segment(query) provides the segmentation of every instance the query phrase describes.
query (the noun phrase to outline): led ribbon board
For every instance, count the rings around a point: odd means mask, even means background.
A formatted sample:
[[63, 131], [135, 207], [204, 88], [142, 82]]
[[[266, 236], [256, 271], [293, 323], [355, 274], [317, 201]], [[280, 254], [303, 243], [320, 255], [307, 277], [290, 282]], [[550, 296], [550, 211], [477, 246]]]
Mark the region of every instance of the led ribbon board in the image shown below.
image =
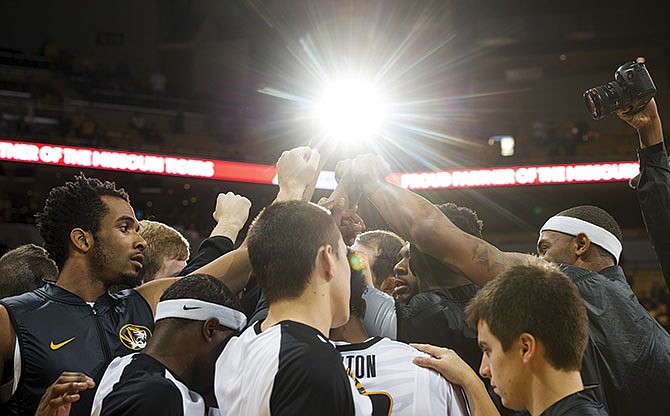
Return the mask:
[[[231, 181], [266, 184], [277, 184], [275, 166], [237, 162], [140, 153], [36, 143], [0, 140], [0, 160], [61, 166], [174, 176], [204, 178]], [[639, 162], [629, 161], [625, 162], [612, 162], [509, 167], [421, 172], [392, 173], [386, 178], [391, 182], [408, 189], [416, 190], [531, 185], [627, 181], [639, 173]], [[333, 171], [322, 171], [317, 184], [318, 189], [334, 189], [336, 185]]]
[[639, 163], [634, 161], [627, 162], [610, 162], [575, 164], [506, 167], [482, 169], [451, 170], [407, 173], [391, 173], [387, 180], [407, 189], [418, 190], [486, 187], [499, 186], [541, 185], [604, 182], [627, 181], [639, 173]]

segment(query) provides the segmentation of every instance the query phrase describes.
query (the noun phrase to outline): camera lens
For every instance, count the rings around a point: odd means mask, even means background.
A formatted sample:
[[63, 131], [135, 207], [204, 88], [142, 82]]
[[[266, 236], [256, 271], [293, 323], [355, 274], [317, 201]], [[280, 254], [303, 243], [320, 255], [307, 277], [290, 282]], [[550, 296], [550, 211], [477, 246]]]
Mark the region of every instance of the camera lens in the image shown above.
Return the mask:
[[587, 90], [583, 95], [587, 109], [595, 120], [599, 120], [609, 114], [614, 112], [620, 108], [620, 106], [623, 90], [617, 82], [612, 82]]

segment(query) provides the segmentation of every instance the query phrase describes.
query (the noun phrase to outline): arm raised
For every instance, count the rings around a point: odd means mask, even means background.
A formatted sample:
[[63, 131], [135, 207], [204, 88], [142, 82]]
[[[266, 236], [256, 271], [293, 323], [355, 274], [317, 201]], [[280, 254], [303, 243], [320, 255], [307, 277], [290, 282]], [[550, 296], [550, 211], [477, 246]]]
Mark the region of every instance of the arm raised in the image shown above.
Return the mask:
[[492, 279], [506, 267], [523, 262], [527, 255], [523, 254], [502, 252], [491, 244], [464, 232], [454, 225], [434, 204], [417, 194], [389, 183], [385, 179], [389, 169], [381, 157], [374, 155], [362, 155], [353, 160], [352, 171], [355, 182], [377, 209], [384, 219], [394, 230], [397, 234], [416, 245], [418, 249], [455, 268], [475, 283], [482, 286]]

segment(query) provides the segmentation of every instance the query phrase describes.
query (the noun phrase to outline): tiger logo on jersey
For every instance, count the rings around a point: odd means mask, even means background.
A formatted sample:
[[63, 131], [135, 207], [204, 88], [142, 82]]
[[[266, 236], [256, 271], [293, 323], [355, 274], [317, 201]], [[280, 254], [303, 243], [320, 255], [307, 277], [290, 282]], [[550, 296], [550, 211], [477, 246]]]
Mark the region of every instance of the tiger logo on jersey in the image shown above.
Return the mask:
[[123, 345], [134, 351], [139, 351], [146, 347], [147, 341], [152, 335], [151, 331], [147, 327], [133, 324], [126, 324], [119, 330], [119, 337]]

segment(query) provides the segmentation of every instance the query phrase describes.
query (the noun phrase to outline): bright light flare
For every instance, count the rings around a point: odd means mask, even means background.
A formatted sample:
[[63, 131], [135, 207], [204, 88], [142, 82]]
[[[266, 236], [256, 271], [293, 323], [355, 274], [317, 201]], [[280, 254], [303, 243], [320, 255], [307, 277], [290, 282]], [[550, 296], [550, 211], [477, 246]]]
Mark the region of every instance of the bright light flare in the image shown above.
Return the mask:
[[352, 143], [364, 140], [370, 140], [381, 133], [385, 115], [384, 101], [381, 96], [374, 90], [373, 86], [362, 81], [349, 79], [340, 81], [332, 84], [327, 87], [322, 97], [316, 104], [314, 117], [325, 135], [342, 142]]

